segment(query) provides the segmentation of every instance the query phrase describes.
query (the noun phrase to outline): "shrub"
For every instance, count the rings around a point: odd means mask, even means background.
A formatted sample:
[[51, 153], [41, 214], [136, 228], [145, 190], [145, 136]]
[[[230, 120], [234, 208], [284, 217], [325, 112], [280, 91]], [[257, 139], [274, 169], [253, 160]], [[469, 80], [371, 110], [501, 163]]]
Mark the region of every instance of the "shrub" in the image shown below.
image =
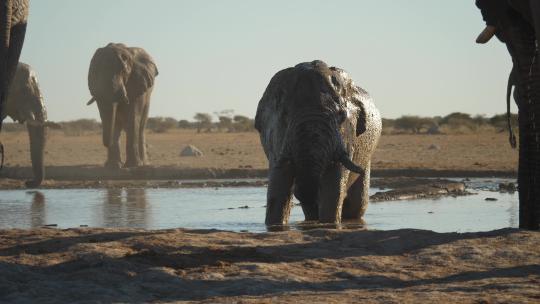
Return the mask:
[[175, 118], [167, 117], [153, 117], [148, 119], [146, 128], [156, 133], [164, 133], [168, 131], [170, 129], [175, 128], [178, 124], [178, 123]]

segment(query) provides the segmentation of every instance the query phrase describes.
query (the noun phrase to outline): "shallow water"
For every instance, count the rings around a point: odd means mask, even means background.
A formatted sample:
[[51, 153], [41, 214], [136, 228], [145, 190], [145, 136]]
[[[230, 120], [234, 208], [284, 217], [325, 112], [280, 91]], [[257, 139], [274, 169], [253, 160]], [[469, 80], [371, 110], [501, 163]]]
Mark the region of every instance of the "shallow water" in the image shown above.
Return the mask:
[[[15, 190], [0, 191], [0, 228], [28, 228], [55, 225], [60, 228], [67, 228], [84, 226], [93, 227], [124, 227], [158, 229], [183, 227], [188, 228], [259, 232], [266, 231], [264, 224], [266, 188], [238, 188], [156, 189], [84, 189], [42, 190], [38, 192]], [[508, 227], [518, 227], [518, 195], [500, 193], [491, 191], [500, 180], [475, 179], [469, 182], [475, 195], [454, 198], [450, 197], [434, 200], [417, 200], [371, 203], [365, 216], [366, 228], [384, 230], [407, 228], [426, 229], [441, 232], [459, 232], [484, 231]], [[301, 207], [294, 206], [290, 220], [293, 229], [303, 220]], [[496, 198], [498, 201], [485, 201], [486, 198]], [[372, 195], [378, 189], [371, 189]]]

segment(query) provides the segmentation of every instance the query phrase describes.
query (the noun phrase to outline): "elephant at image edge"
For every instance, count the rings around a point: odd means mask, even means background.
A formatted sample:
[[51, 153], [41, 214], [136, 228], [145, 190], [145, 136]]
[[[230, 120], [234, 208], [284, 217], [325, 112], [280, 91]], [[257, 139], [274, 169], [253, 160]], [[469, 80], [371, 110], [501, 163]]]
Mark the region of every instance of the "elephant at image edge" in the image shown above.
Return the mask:
[[97, 50], [91, 60], [88, 77], [88, 84], [92, 98], [87, 104], [97, 103], [103, 127], [103, 145], [108, 148], [107, 160], [105, 166], [112, 169], [116, 169], [122, 166], [120, 154], [119, 140], [122, 129], [126, 132], [126, 159], [124, 167], [135, 167], [147, 164], [147, 157], [145, 139], [145, 128], [148, 116], [150, 101], [155, 79], [158, 74], [157, 66], [149, 54], [141, 48], [129, 47], [123, 44], [111, 43], [106, 46]]
[[[476, 5], [481, 11], [486, 27], [477, 39], [477, 43], [487, 43], [494, 35], [506, 45], [513, 62], [513, 67], [508, 81], [507, 92], [507, 111], [510, 112], [510, 99], [513, 87], [515, 87], [513, 95], [519, 110], [519, 163], [518, 176], [520, 208], [520, 228], [540, 230], [540, 159], [540, 62], [536, 42], [540, 37], [540, 1], [516, 0], [476, 0]], [[510, 139], [513, 147], [517, 143], [510, 127], [511, 134]]]
[[21, 62], [18, 65], [15, 76], [11, 84], [9, 94], [5, 106], [5, 110], [2, 116], [2, 120], [7, 116], [20, 123], [26, 123], [29, 135], [31, 159], [34, 177], [33, 180], [26, 182], [27, 187], [38, 187], [44, 179], [45, 170], [44, 167], [44, 153], [46, 138], [46, 125], [47, 116], [36, 74], [30, 66]]
[[371, 158], [379, 139], [382, 127], [380, 115], [367, 92], [356, 86], [348, 74], [339, 68], [331, 67], [321, 61], [313, 61], [280, 71], [271, 80], [258, 106], [254, 127], [259, 131], [262, 145], [269, 162], [269, 182], [267, 198], [266, 225], [287, 224], [290, 213], [292, 193], [300, 201], [306, 220], [317, 220], [328, 223], [339, 223], [342, 218], [346, 220], [361, 220], [367, 207], [370, 178], [370, 166]]
[[[4, 113], [4, 109], [9, 90], [10, 84], [15, 74], [22, 49], [24, 41], [27, 25], [29, 3], [28, 0], [0, 0], [0, 130], [1, 132]], [[3, 150], [3, 146], [0, 141], [0, 169], [4, 160]]]

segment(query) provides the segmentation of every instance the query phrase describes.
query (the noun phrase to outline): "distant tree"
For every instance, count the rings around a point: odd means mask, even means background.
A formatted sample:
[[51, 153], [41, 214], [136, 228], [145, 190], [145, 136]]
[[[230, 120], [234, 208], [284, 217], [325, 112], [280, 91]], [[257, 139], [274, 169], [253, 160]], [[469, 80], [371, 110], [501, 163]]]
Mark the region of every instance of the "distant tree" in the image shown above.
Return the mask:
[[146, 128], [153, 131], [153, 132], [160, 133], [164, 133], [168, 131], [168, 130], [176, 127], [177, 123], [176, 119], [169, 117], [150, 117], [152, 118], [148, 118]]
[[197, 123], [197, 133], [200, 133], [203, 128], [206, 128], [208, 132], [209, 131], [211, 127], [212, 121], [212, 117], [210, 114], [204, 113], [196, 113], [196, 114], [194, 117], [194, 118]]
[[232, 131], [233, 122], [232, 118], [231, 118], [227, 116], [219, 116], [218, 118], [219, 120], [218, 127], [220, 130], [224, 130], [227, 129], [228, 131]]
[[[508, 130], [507, 115], [508, 114], [497, 114], [499, 115], [495, 115], [489, 119], [489, 123], [494, 127], [502, 131]], [[511, 116], [511, 122], [512, 128], [517, 129], [518, 127], [518, 115], [512, 113]]]
[[254, 119], [241, 115], [235, 115], [233, 118], [233, 122], [231, 130], [235, 131], [236, 132], [249, 132], [255, 130], [254, 125]]
[[403, 116], [395, 120], [394, 125], [395, 128], [407, 131], [410, 131], [416, 134], [420, 133], [422, 129], [428, 129], [435, 124], [432, 118], [428, 118], [416, 116]]
[[177, 122], [179, 123], [178, 124], [177, 127], [183, 129], [187, 129], [191, 128], [192, 125], [191, 124], [188, 120], [181, 120]]

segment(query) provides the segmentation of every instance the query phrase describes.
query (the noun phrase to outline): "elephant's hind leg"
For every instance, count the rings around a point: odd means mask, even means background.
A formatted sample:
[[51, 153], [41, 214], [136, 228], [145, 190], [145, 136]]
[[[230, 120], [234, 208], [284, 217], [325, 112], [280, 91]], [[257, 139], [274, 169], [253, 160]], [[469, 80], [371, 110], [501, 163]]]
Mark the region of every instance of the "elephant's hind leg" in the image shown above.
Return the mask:
[[364, 171], [365, 171], [363, 175], [354, 175], [357, 176], [347, 191], [347, 195], [345, 199], [343, 204], [342, 215], [342, 220], [361, 220], [364, 215], [368, 205], [369, 197], [370, 173], [370, 164], [368, 163]]

